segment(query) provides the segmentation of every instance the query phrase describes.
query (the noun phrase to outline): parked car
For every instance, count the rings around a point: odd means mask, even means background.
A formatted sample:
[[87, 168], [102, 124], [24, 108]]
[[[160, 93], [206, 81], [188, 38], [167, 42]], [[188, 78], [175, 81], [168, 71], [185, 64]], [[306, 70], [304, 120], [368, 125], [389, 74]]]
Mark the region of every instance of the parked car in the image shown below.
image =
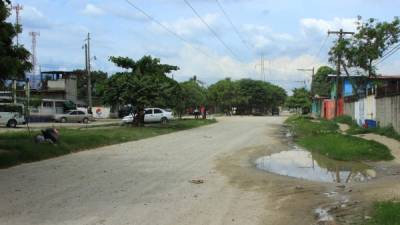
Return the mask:
[[90, 115], [80, 110], [72, 110], [67, 112], [63, 114], [58, 114], [54, 115], [54, 121], [63, 123], [70, 122], [77, 122], [88, 123], [91, 117]]
[[[173, 119], [173, 117], [172, 112], [164, 109], [158, 108], [146, 108], [145, 111], [145, 115], [144, 122], [148, 123], [157, 122], [165, 123], [172, 119]], [[124, 117], [123, 116], [122, 123], [125, 123], [123, 124], [132, 123], [133, 121], [133, 115], [129, 115]]]
[[16, 128], [18, 124], [25, 124], [24, 107], [22, 104], [0, 104], [0, 124], [2, 125], [6, 125], [7, 127]]

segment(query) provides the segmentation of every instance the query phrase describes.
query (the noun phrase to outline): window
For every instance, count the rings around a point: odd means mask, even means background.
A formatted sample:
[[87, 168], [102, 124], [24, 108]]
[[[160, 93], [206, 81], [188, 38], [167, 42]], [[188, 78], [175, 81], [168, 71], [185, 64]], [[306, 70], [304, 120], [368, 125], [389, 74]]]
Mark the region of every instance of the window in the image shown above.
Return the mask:
[[70, 115], [77, 115], [78, 114], [77, 111], [74, 111], [70, 112]]
[[58, 108], [63, 108], [64, 106], [64, 102], [55, 102], [55, 106]]
[[153, 112], [152, 111], [154, 110], [151, 109], [147, 109], [149, 110], [145, 110], [145, 114], [152, 114]]
[[43, 103], [43, 107], [52, 108], [53, 106], [53, 102], [44, 101]]
[[161, 114], [163, 112], [159, 109], [154, 109], [154, 114]]
[[85, 113], [81, 111], [77, 111], [77, 114], [80, 115], [85, 115]]

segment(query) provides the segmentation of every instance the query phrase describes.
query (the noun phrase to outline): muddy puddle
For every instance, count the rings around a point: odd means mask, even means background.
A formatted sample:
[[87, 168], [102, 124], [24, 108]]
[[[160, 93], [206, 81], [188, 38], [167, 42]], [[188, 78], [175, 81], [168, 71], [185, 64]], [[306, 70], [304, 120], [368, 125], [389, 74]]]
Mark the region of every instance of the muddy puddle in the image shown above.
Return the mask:
[[304, 150], [294, 146], [293, 150], [284, 151], [267, 156], [261, 157], [256, 160], [256, 168], [281, 175], [307, 180], [322, 182], [339, 183], [366, 182], [376, 177], [376, 171], [367, 165], [362, 163], [337, 161], [330, 159], [322, 155]]

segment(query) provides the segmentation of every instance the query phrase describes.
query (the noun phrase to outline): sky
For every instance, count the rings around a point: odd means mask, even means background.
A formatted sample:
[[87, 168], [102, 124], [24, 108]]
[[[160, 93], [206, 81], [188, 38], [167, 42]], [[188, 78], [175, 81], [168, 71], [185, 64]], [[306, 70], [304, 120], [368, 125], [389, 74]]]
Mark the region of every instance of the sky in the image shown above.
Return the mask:
[[[51, 70], [62, 70], [83, 69], [85, 63], [83, 46], [88, 32], [91, 36], [91, 53], [93, 70], [102, 70], [111, 74], [122, 70], [116, 67], [108, 60], [110, 56], [126, 56], [136, 60], [147, 54], [161, 59], [162, 63], [179, 66], [180, 70], [169, 75], [180, 81], [184, 81], [195, 75], [202, 81], [208, 85], [227, 77], [234, 79], [248, 78], [265, 80], [283, 87], [289, 91], [293, 88], [304, 86], [304, 80], [308, 85], [311, 78], [311, 72], [302, 72], [297, 69], [317, 67], [328, 64], [328, 51], [337, 37], [333, 35], [328, 36], [327, 31], [342, 28], [346, 31], [354, 31], [356, 18], [360, 15], [364, 18], [375, 18], [381, 21], [389, 21], [399, 14], [400, 1], [378, 0], [279, 0], [186, 0], [189, 5], [183, 0], [12, 0], [13, 5], [22, 4], [21, 19], [23, 32], [20, 36], [20, 41], [26, 48], [31, 49], [32, 43], [29, 32], [33, 31], [40, 32], [37, 42], [37, 59], [42, 71]], [[381, 74], [392, 75], [400, 75], [400, 52], [379, 65], [378, 70]], [[265, 73], [261, 73], [261, 58], [263, 54]], [[158, 22], [151, 20], [133, 6], [140, 9]], [[190, 7], [191, 5], [207, 25], [205, 25]], [[15, 12], [8, 21], [15, 22]]]

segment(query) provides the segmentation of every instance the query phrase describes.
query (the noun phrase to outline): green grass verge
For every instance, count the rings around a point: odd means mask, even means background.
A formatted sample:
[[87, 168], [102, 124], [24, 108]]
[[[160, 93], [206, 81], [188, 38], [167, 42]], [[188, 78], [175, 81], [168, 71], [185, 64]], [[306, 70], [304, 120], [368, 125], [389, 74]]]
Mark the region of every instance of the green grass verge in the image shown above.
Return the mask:
[[157, 124], [150, 124], [145, 127], [132, 127], [128, 126], [111, 128], [113, 127], [90, 129], [60, 129], [60, 139], [59, 143], [55, 145], [47, 143], [43, 144], [34, 144], [34, 137], [40, 132], [33, 132], [31, 136], [26, 131], [4, 133], [0, 134], [0, 163], [0, 167], [4, 168], [22, 163], [36, 161], [58, 156], [74, 152], [103, 146], [115, 144], [147, 138], [169, 133], [176, 131], [184, 130], [214, 123], [216, 120], [198, 120], [187, 119], [172, 121], [165, 125]]
[[386, 146], [374, 141], [365, 140], [361, 138], [340, 134], [338, 131], [338, 126], [335, 121], [319, 120], [313, 120], [309, 118], [295, 116], [297, 117], [290, 117], [286, 122], [290, 127], [296, 142], [300, 145], [311, 151], [316, 152], [336, 160], [351, 161], [358, 161], [367, 160], [371, 161], [390, 160], [394, 158], [391, 154], [389, 149]]
[[358, 134], [373, 133], [395, 139], [399, 141], [400, 141], [400, 134], [395, 131], [393, 127], [393, 126], [382, 127], [370, 128], [366, 128], [358, 126], [356, 122], [349, 116], [346, 115], [335, 118], [334, 122], [341, 123], [347, 124], [350, 126], [349, 131], [348, 129], [347, 134], [355, 135]]
[[302, 146], [311, 151], [317, 152], [333, 159], [345, 161], [354, 161], [367, 160], [372, 161], [387, 160], [391, 160], [394, 158], [391, 154], [389, 149], [385, 146], [381, 144], [374, 141], [370, 141], [360, 138], [341, 134], [337, 133], [335, 134], [327, 134], [315, 136], [309, 136], [298, 140], [298, 144]]
[[374, 208], [374, 210], [371, 221], [367, 224], [372, 225], [400, 225], [400, 202], [389, 201], [385, 201], [383, 202], [379, 202], [375, 203]]

